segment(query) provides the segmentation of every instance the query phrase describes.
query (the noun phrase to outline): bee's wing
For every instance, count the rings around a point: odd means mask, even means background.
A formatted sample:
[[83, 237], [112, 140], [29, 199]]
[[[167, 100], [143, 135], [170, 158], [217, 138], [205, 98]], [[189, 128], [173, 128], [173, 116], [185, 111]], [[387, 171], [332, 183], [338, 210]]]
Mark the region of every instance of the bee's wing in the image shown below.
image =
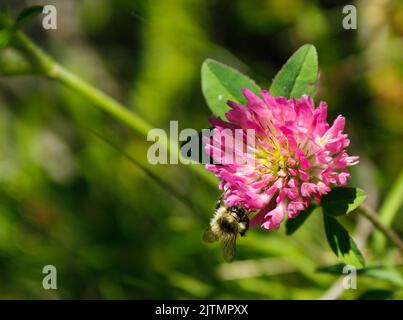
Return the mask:
[[218, 238], [215, 233], [214, 234], [210, 228], [206, 230], [203, 235], [203, 241], [207, 242], [208, 243], [216, 242], [218, 239]]
[[231, 235], [226, 235], [222, 240], [222, 244], [223, 256], [226, 262], [230, 262], [234, 260], [236, 253], [236, 243], [237, 235], [235, 234]]

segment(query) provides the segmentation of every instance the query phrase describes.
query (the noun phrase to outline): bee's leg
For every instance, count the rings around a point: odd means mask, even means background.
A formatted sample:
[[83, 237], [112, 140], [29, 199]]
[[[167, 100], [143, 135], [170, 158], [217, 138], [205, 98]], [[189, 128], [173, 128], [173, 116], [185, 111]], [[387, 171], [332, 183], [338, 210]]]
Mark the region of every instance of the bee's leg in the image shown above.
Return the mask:
[[240, 220], [242, 228], [241, 229], [239, 232], [240, 236], [243, 237], [245, 235], [249, 228], [249, 219], [246, 215], [243, 220], [242, 218], [241, 222]]
[[246, 210], [245, 214], [245, 218], [248, 220], [249, 220], [251, 215], [253, 215], [251, 214], [257, 211], [250, 210]]
[[221, 206], [223, 197], [224, 197], [224, 192], [219, 198], [217, 202], [216, 203], [215, 208], [217, 211], [220, 206]]

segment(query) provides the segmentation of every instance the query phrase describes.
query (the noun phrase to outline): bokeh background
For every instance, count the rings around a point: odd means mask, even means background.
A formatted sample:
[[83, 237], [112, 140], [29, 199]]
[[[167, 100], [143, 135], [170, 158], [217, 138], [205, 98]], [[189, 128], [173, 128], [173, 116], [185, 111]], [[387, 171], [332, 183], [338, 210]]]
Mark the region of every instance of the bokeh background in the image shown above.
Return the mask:
[[[88, 100], [61, 85], [34, 75], [10, 76], [2, 60], [3, 55], [16, 53], [13, 47], [0, 50], [0, 298], [78, 299], [219, 298], [248, 299], [317, 299], [322, 297], [348, 299], [400, 296], [402, 287], [398, 272], [391, 281], [359, 276], [357, 290], [338, 290], [338, 276], [315, 272], [318, 266], [334, 264], [338, 261], [326, 244], [321, 216], [312, 216], [296, 234], [288, 238], [282, 229], [277, 232], [252, 230], [238, 242], [237, 260], [231, 264], [223, 263], [219, 246], [202, 244], [201, 236], [208, 223], [220, 192], [181, 165], [150, 166], [147, 162], [146, 153], [150, 143], [91, 104]], [[120, 101], [156, 127], [168, 129], [170, 120], [178, 120], [181, 128], [205, 129], [210, 113], [201, 93], [200, 66], [204, 59], [213, 58], [235, 67], [254, 78], [263, 88], [268, 88], [273, 77], [292, 53], [305, 42], [315, 44], [319, 55], [320, 79], [315, 101], [325, 100], [329, 102], [330, 121], [340, 114], [347, 116], [347, 130], [352, 140], [351, 153], [361, 155], [361, 164], [353, 169], [351, 184], [362, 187], [369, 193], [368, 204], [376, 209], [387, 196], [402, 170], [403, 130], [403, 2], [388, 0], [339, 1], [269, 0], [108, 0], [36, 1], [2, 0], [14, 18], [25, 6], [53, 4], [58, 8], [58, 30], [44, 31], [39, 16], [23, 30], [59, 62]], [[351, 215], [342, 222], [351, 232], [369, 262], [397, 265], [403, 263], [389, 244], [379, 252], [374, 249], [372, 225]], [[179, 201], [119, 152], [96, 136], [94, 131], [106, 136], [184, 195], [192, 203], [187, 205]], [[42, 289], [42, 267], [49, 264], [55, 265], [58, 273], [58, 290]], [[348, 4], [356, 5], [358, 13], [358, 30], [344, 30], [342, 8]], [[403, 215], [400, 209], [393, 221], [394, 230], [403, 234]]]

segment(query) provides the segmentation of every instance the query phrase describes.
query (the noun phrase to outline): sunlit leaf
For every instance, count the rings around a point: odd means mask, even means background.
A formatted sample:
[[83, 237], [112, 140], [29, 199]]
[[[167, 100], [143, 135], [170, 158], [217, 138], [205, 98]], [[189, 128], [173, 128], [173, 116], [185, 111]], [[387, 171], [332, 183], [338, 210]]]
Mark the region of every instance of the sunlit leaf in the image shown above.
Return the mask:
[[215, 115], [225, 119], [225, 113], [230, 109], [227, 103], [229, 100], [240, 103], [244, 103], [246, 100], [242, 93], [242, 88], [247, 88], [258, 94], [260, 93], [260, 87], [251, 79], [235, 69], [226, 65], [211, 59], [204, 60], [201, 70], [202, 84], [202, 90], [205, 98], [208, 105]]
[[286, 234], [289, 235], [293, 234], [308, 218], [318, 207], [317, 205], [312, 203], [307, 209], [299, 213], [297, 217], [292, 219], [288, 219], [286, 222]]
[[348, 233], [348, 231], [334, 218], [323, 213], [326, 236], [329, 244], [333, 252], [345, 263], [353, 266], [359, 269], [363, 268], [365, 264], [364, 258], [353, 240]]
[[312, 45], [307, 44], [301, 47], [293, 54], [282, 68], [277, 74], [273, 80], [270, 90], [270, 93], [275, 96], [283, 96], [287, 98], [300, 98], [304, 93], [312, 97], [315, 91], [318, 74], [318, 62], [316, 48]]
[[331, 190], [328, 194], [322, 197], [321, 201], [321, 205], [325, 214], [332, 216], [340, 216], [349, 213], [358, 207], [364, 201], [366, 197], [366, 193], [361, 189], [357, 188], [343, 187], [336, 187]]

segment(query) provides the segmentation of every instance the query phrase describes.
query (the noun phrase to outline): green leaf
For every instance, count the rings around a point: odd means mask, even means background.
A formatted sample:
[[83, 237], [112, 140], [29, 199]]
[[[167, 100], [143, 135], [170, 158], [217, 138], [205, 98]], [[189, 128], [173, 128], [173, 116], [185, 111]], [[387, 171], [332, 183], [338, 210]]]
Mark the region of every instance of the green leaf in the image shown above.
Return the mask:
[[386, 281], [395, 285], [403, 288], [403, 278], [402, 276], [396, 269], [384, 267], [372, 267], [368, 268], [365, 268], [363, 271], [362, 275], [363, 275], [376, 279], [378, 279]]
[[323, 273], [333, 274], [336, 275], [341, 275], [343, 272], [343, 268], [347, 265], [343, 263], [339, 263], [337, 264], [326, 266], [320, 266], [316, 268], [316, 272]]
[[0, 30], [0, 49], [7, 47], [11, 41], [13, 34], [13, 30], [10, 28], [7, 28]]
[[[398, 213], [400, 212], [399, 210], [403, 204], [403, 196], [402, 198], [403, 190], [403, 171], [402, 169], [398, 176], [393, 184], [379, 209], [379, 218], [386, 226], [390, 226]], [[386, 239], [384, 235], [378, 231], [379, 232], [374, 233], [374, 245], [376, 252], [381, 252], [384, 248], [386, 243]]]
[[364, 258], [353, 240], [348, 233], [348, 231], [334, 218], [323, 213], [326, 236], [329, 244], [333, 252], [345, 263], [353, 266], [359, 269], [363, 268], [365, 264]]
[[5, 27], [0, 30], [0, 49], [8, 46], [11, 41], [15, 31], [23, 26], [35, 16], [42, 13], [43, 7], [41, 6], [32, 6], [25, 9], [19, 14], [14, 23], [13, 23], [7, 19], [6, 11], [2, 10], [0, 13], [0, 25]]
[[315, 210], [319, 208], [317, 205], [312, 203], [307, 209], [299, 213], [297, 217], [292, 219], [288, 219], [286, 222], [286, 234], [289, 235], [293, 234], [307, 219]]
[[366, 197], [366, 193], [361, 189], [357, 188], [345, 187], [336, 187], [331, 190], [328, 194], [322, 197], [321, 204], [324, 213], [331, 216], [339, 216], [344, 215], [349, 213], [358, 207], [364, 201]]
[[257, 94], [260, 94], [260, 88], [255, 82], [245, 75], [233, 68], [211, 59], [206, 59], [202, 65], [201, 71], [202, 83], [202, 91], [208, 105], [215, 115], [225, 119], [225, 113], [230, 109], [227, 103], [230, 100], [241, 104], [247, 102], [242, 93], [242, 88], [247, 88]]
[[15, 28], [18, 29], [25, 25], [28, 22], [36, 16], [42, 13], [43, 11], [43, 6], [32, 6], [27, 8], [26, 8], [20, 12], [20, 13], [16, 19]]
[[318, 62], [316, 48], [312, 45], [306, 44], [298, 49], [290, 58], [274, 78], [269, 92], [274, 96], [283, 96], [287, 98], [300, 98], [304, 93], [312, 97], [313, 97], [316, 86], [318, 74]]
[[[358, 275], [371, 278], [385, 281], [397, 286], [403, 287], [403, 278], [399, 271], [394, 268], [386, 266], [382, 266], [378, 265], [379, 266], [368, 266], [364, 268], [356, 271]], [[343, 275], [343, 270], [346, 264], [340, 263], [335, 265], [327, 266], [321, 266], [316, 269], [317, 272], [326, 273], [337, 275]]]

